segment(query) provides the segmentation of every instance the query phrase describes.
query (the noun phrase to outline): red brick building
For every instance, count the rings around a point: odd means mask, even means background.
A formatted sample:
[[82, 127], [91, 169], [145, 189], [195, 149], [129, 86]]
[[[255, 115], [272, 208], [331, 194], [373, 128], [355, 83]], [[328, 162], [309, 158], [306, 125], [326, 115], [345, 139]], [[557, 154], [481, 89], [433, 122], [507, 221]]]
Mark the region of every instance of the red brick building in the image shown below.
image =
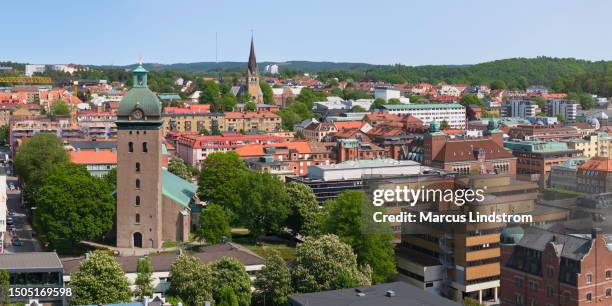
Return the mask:
[[503, 230], [501, 234], [501, 305], [594, 305], [612, 305], [612, 252], [608, 247], [603, 233], [598, 229], [593, 229], [591, 235], [572, 235], [562, 234], [531, 227], [524, 230], [519, 227], [510, 227]]
[[482, 137], [469, 137], [449, 139], [447, 135], [439, 130], [438, 122], [433, 122], [430, 126], [430, 130], [423, 138], [423, 164], [429, 166], [437, 167], [450, 171], [455, 171], [462, 175], [475, 174], [508, 174], [512, 176], [516, 174], [516, 159], [509, 150], [504, 149], [503, 133], [496, 129], [492, 121]]

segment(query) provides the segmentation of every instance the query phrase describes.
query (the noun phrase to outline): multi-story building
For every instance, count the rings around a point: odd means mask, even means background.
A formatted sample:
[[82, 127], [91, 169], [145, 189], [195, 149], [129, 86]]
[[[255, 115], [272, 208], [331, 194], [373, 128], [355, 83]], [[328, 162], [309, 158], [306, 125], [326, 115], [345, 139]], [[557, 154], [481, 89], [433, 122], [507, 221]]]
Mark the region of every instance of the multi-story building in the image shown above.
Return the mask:
[[194, 132], [198, 133], [204, 130], [210, 132], [215, 129], [222, 131], [226, 131], [224, 117], [222, 113], [210, 113], [210, 105], [204, 104], [195, 104], [187, 107], [165, 107], [162, 114], [163, 122], [163, 134], [166, 135], [169, 131], [186, 132]]
[[[516, 159], [511, 152], [504, 148], [503, 137], [503, 132], [497, 129], [492, 120], [489, 125], [483, 137], [466, 137], [450, 139], [444, 132], [440, 131], [437, 122], [430, 123], [430, 130], [423, 136], [422, 153], [422, 161], [424, 165], [432, 166], [450, 171], [455, 171], [461, 175], [478, 174], [503, 174], [516, 175]], [[420, 155], [414, 155], [416, 161], [418, 161]]]
[[577, 178], [576, 174], [578, 169], [577, 167], [589, 159], [586, 157], [581, 157], [567, 160], [551, 167], [550, 177], [549, 181], [550, 187], [556, 188], [560, 188], [570, 190], [577, 190]]
[[[401, 240], [396, 253], [398, 271], [401, 279], [426, 290], [431, 290], [458, 302], [462, 301], [464, 297], [470, 297], [482, 303], [486, 301], [492, 303], [498, 302], [500, 283], [500, 233], [505, 224], [502, 222], [468, 223], [442, 222], [441, 223], [403, 224]], [[534, 210], [538, 188], [537, 184], [515, 180], [508, 176], [487, 176], [457, 178], [453, 184], [445, 188], [457, 188], [486, 189], [484, 201], [459, 207], [440, 203], [429, 208], [422, 208], [423, 203], [418, 203], [408, 210], [426, 211], [439, 215], [450, 215], [465, 214], [469, 212], [482, 214], [499, 213], [524, 214]], [[433, 185], [437, 189], [443, 187]]]
[[550, 141], [559, 141], [565, 139], [578, 139], [584, 136], [582, 132], [576, 126], [567, 126], [551, 125], [547, 126], [539, 125], [527, 125], [519, 124], [519, 125], [511, 127], [508, 133], [510, 140], [517, 140]]
[[578, 103], [574, 100], [556, 99], [546, 100], [547, 114], [549, 116], [562, 116], [566, 120], [572, 121], [576, 120], [577, 108]]
[[563, 140], [563, 142], [567, 143], [568, 148], [576, 150], [581, 150], [584, 157], [611, 157], [610, 154], [612, 151], [612, 137], [605, 133], [597, 133], [595, 134], [589, 135], [582, 138]]
[[516, 173], [522, 175], [538, 175], [541, 187], [547, 186], [549, 174], [553, 166], [574, 158], [582, 156], [582, 152], [578, 150], [569, 149], [566, 143], [549, 141], [548, 142], [540, 141], [512, 141], [504, 143], [504, 147], [511, 150], [513, 155], [517, 158], [516, 169]]
[[282, 129], [282, 121], [280, 116], [274, 113], [261, 111], [263, 112], [228, 112], [224, 113], [224, 126], [228, 132], [241, 132], [239, 131], [250, 132], [263, 131], [270, 132], [277, 131]]
[[612, 160], [606, 157], [594, 157], [578, 166], [576, 173], [577, 185], [577, 191], [591, 194], [612, 192]]
[[225, 152], [230, 151], [242, 146], [253, 144], [268, 144], [284, 142], [284, 138], [275, 136], [254, 134], [256, 135], [247, 135], [226, 133], [226, 134], [215, 136], [205, 136], [193, 134], [185, 134], [178, 137], [176, 141], [176, 154], [185, 162], [199, 169], [201, 168], [203, 161], [207, 158], [209, 154], [216, 152]]
[[42, 64], [29, 64], [25, 65], [25, 75], [30, 77], [34, 75], [36, 73], [44, 73], [46, 69], [46, 65]]
[[308, 175], [309, 166], [322, 165], [328, 165], [334, 163], [332, 147], [334, 143], [330, 144], [318, 142], [297, 141], [295, 142], [286, 142], [267, 144], [252, 144], [239, 147], [235, 150], [242, 159], [247, 159], [265, 157], [287, 164], [289, 169], [293, 171], [295, 175], [300, 176]]
[[400, 90], [390, 87], [386, 87], [378, 86], [380, 87], [375, 87], [374, 92], [374, 98], [377, 99], [382, 99], [386, 101], [390, 99], [398, 99], [398, 101], [401, 97]]
[[530, 227], [524, 229], [514, 226], [503, 230], [501, 237], [501, 305], [610, 305], [612, 298], [612, 251], [608, 248], [609, 243], [601, 230], [593, 229], [591, 235], [586, 234], [566, 234]]
[[117, 128], [115, 123], [116, 115], [114, 112], [98, 112], [86, 111], [77, 113], [77, 122], [83, 132], [83, 136], [86, 137], [99, 139], [114, 138], [117, 136]]
[[99, 177], [102, 177], [108, 173], [113, 169], [117, 167], [117, 152], [114, 150], [80, 150], [76, 151], [69, 151], [70, 158], [73, 163], [85, 166], [91, 175]]
[[462, 129], [466, 127], [466, 110], [464, 106], [456, 103], [450, 103], [448, 104], [406, 104], [384, 105], [382, 107], [382, 112], [399, 115], [403, 115], [410, 114], [421, 120], [424, 124], [429, 125], [430, 123], [435, 121], [440, 122], [446, 121], [451, 128]]
[[385, 157], [385, 149], [380, 147], [375, 144], [367, 142], [363, 142], [356, 139], [338, 139], [336, 142], [336, 156], [337, 162], [342, 162], [352, 160], [357, 160], [380, 159]]
[[506, 110], [505, 115], [508, 117], [514, 117], [525, 118], [532, 117], [536, 116], [539, 111], [538, 105], [530, 100], [510, 100], [505, 104]]

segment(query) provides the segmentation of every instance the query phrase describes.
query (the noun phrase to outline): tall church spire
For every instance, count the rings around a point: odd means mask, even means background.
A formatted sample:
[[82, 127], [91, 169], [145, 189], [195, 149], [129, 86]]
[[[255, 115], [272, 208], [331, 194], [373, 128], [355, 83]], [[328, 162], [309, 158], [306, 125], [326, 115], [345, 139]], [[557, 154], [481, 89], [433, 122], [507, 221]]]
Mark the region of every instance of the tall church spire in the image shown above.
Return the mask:
[[251, 38], [250, 53], [248, 63], [248, 69], [250, 74], [254, 74], [257, 73], [257, 65], [254, 46], [253, 35]]

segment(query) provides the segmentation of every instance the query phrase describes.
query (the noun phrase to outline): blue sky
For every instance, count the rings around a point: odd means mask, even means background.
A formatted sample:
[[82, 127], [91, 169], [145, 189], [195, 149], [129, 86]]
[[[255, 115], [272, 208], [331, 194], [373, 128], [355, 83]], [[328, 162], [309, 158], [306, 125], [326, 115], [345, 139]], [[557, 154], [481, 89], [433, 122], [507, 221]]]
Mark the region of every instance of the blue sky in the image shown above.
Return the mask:
[[219, 61], [247, 61], [251, 28], [254, 32], [258, 61], [301, 60], [415, 65], [432, 64], [468, 64], [513, 57], [555, 56], [599, 60], [612, 60], [611, 17], [612, 1], [578, 0], [574, 1], [554, 0], [419, 0], [368, 0], [265, 0], [216, 0], [102, 0], [44, 1], [20, 0], [1, 3], [2, 42], [0, 46], [0, 60], [37, 63], [124, 64], [134, 63], [142, 53], [146, 62], [171, 63], [215, 60], [215, 33], [218, 33]]

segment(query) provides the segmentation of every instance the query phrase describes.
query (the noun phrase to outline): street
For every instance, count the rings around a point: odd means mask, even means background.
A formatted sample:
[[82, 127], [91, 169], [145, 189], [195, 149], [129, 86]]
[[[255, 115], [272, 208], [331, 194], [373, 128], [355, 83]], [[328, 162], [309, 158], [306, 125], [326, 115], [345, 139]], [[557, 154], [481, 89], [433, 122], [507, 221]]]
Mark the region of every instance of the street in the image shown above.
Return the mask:
[[[28, 221], [25, 208], [21, 204], [21, 189], [11, 191], [7, 186], [7, 206], [8, 212], [14, 212], [13, 218], [16, 230], [13, 232], [7, 230], [5, 238], [5, 252], [9, 253], [30, 252], [41, 251], [42, 249], [38, 241], [32, 237], [32, 228]], [[7, 185], [12, 183], [17, 187], [17, 178], [13, 176], [7, 176]], [[12, 243], [12, 237], [17, 236], [23, 244], [22, 246], [14, 246]]]

